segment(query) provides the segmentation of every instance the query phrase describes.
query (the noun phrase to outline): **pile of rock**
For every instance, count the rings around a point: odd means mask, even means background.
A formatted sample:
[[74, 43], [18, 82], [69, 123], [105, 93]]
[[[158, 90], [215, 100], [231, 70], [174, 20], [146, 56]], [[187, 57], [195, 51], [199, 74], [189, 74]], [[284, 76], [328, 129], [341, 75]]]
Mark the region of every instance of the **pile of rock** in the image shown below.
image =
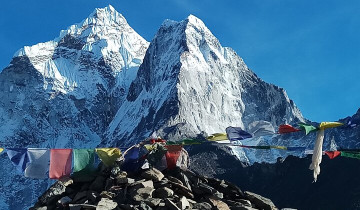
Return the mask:
[[277, 209], [271, 200], [250, 192], [244, 192], [234, 185], [226, 181], [213, 178], [207, 178], [188, 170], [177, 168], [173, 170], [166, 170], [162, 172], [154, 168], [139, 171], [134, 174], [129, 174], [117, 167], [102, 170], [91, 181], [87, 180], [85, 181], [74, 177], [61, 180], [58, 181], [45, 192], [31, 209], [35, 210], [56, 209], [69, 209], [73, 210], [84, 209], [97, 209], [101, 210], [120, 209], [126, 210], [131, 209], [147, 210], [156, 209], [182, 210], [187, 209], [220, 209], [224, 210], [229, 209], [239, 210], [262, 209]]

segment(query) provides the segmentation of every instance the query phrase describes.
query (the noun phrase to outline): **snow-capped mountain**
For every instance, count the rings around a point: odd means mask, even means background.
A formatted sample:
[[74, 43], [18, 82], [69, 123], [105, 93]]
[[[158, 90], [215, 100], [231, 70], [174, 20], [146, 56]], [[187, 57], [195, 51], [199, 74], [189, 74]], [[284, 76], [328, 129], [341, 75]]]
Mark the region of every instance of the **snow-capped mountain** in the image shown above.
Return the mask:
[[[201, 20], [192, 15], [180, 22], [166, 20], [158, 30], [150, 45], [128, 25], [124, 17], [113, 9], [112, 5], [101, 9], [97, 9], [85, 20], [62, 31], [59, 37], [51, 41], [20, 49], [14, 56], [10, 64], [0, 74], [0, 137], [1, 147], [93, 148], [99, 145], [108, 146], [130, 145], [143, 140], [155, 131], [166, 139], [174, 140], [225, 131], [226, 126], [236, 126], [246, 129], [251, 122], [258, 120], [267, 120], [275, 126], [286, 123], [290, 124], [305, 120], [298, 109], [283, 89], [263, 81], [247, 67], [243, 60], [230, 48], [222, 46], [218, 40]], [[0, 184], [5, 188], [0, 193], [0, 207], [6, 209], [27, 207], [34, 203], [38, 196], [48, 186], [48, 181], [29, 180], [13, 170], [11, 172], [3, 170], [0, 173]], [[229, 153], [234, 154], [239, 158], [250, 163], [257, 161], [269, 161], [282, 154], [268, 156], [258, 153], [249, 153], [234, 147]], [[3, 153], [0, 163], [5, 168], [14, 168]], [[275, 138], [267, 141], [286, 143], [291, 139]], [[261, 138], [256, 141], [260, 144], [266, 140]], [[297, 144], [304, 144], [299, 139]]]
[[[129, 26], [125, 18], [112, 7], [112, 5], [101, 9], [95, 9], [93, 13], [79, 24], [72, 25], [66, 30], [61, 31], [60, 36], [52, 41], [25, 47], [16, 52], [9, 66], [0, 73], [0, 120], [0, 147], [92, 148], [96, 147], [101, 141], [103, 134], [126, 97], [130, 84], [135, 77], [149, 44]], [[45, 190], [47, 186], [47, 181], [34, 181], [24, 178], [13, 170], [0, 170], [0, 183], [3, 189], [0, 193], [0, 209], [24, 209], [36, 200], [40, 192]], [[9, 160], [2, 153], [1, 164], [3, 168], [14, 169]]]
[[284, 90], [261, 80], [248, 68], [244, 62], [231, 48], [223, 47], [217, 39], [199, 18], [190, 15], [187, 19], [179, 22], [167, 20], [163, 23], [152, 41], [146, 53], [143, 63], [140, 67], [136, 78], [130, 86], [127, 99], [117, 112], [106, 133], [106, 145], [116, 142], [116, 144], [131, 144], [135, 141], [142, 140], [155, 130], [165, 138], [174, 140], [196, 135], [204, 132], [209, 134], [219, 132], [224, 132], [227, 126], [238, 126], [245, 128], [252, 122], [256, 120], [268, 120], [275, 126], [284, 123], [290, 123], [304, 120], [299, 110], [289, 98]]

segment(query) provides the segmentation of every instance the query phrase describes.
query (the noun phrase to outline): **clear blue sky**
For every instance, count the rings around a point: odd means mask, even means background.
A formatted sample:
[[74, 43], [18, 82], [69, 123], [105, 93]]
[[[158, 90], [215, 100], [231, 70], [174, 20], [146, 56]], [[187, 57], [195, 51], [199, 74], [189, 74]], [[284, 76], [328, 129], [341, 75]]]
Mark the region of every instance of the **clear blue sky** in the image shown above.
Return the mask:
[[329, 0], [318, 1], [314, 0], [226, 0], [222, 1], [214, 0], [133, 0], [129, 1], [119, 0], [114, 1], [98, 0], [10, 0], [1, 2], [0, 23], [0, 70], [8, 65], [13, 54], [24, 45], [31, 45], [50, 40], [58, 36], [61, 29], [65, 29], [70, 25], [79, 22], [85, 18], [97, 7], [103, 7], [109, 4], [125, 16], [129, 23], [141, 36], [150, 41], [164, 19], [183, 20], [191, 13], [203, 20], [208, 27], [220, 41], [222, 45], [232, 47], [255, 73], [264, 80], [277, 85], [286, 89], [290, 98], [294, 100], [306, 118], [315, 121], [325, 121], [336, 120], [354, 114], [360, 106], [360, 14], [360, 1], [356, 0], [339, 1]]

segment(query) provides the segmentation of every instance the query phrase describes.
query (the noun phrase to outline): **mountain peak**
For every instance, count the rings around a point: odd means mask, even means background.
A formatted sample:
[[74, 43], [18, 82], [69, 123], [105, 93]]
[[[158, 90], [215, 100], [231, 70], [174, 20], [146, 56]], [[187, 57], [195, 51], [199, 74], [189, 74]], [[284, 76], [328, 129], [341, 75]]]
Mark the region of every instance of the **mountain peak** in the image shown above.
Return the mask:
[[101, 22], [108, 23], [113, 23], [122, 24], [127, 23], [126, 19], [117, 11], [115, 9], [112, 5], [109, 5], [103, 8], [97, 8], [89, 15], [88, 19], [94, 18]]

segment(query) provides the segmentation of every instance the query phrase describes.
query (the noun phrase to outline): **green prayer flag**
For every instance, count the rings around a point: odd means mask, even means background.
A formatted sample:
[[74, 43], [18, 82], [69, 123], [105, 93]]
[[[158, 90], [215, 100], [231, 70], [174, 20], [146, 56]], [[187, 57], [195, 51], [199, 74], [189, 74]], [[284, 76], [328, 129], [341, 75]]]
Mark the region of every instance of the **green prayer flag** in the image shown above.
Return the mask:
[[297, 124], [304, 130], [305, 130], [306, 135], [308, 135], [309, 132], [310, 134], [310, 132], [318, 130], [317, 128], [311, 125], [300, 123], [301, 124]]
[[341, 151], [341, 156], [352, 158], [360, 159], [360, 152], [347, 152]]
[[190, 138], [182, 140], [182, 145], [188, 145], [197, 144], [201, 144], [201, 141], [196, 139], [191, 139]]
[[95, 152], [94, 149], [73, 149], [74, 166], [73, 170], [74, 172], [78, 172], [84, 170], [92, 170], [94, 165], [95, 156]]

